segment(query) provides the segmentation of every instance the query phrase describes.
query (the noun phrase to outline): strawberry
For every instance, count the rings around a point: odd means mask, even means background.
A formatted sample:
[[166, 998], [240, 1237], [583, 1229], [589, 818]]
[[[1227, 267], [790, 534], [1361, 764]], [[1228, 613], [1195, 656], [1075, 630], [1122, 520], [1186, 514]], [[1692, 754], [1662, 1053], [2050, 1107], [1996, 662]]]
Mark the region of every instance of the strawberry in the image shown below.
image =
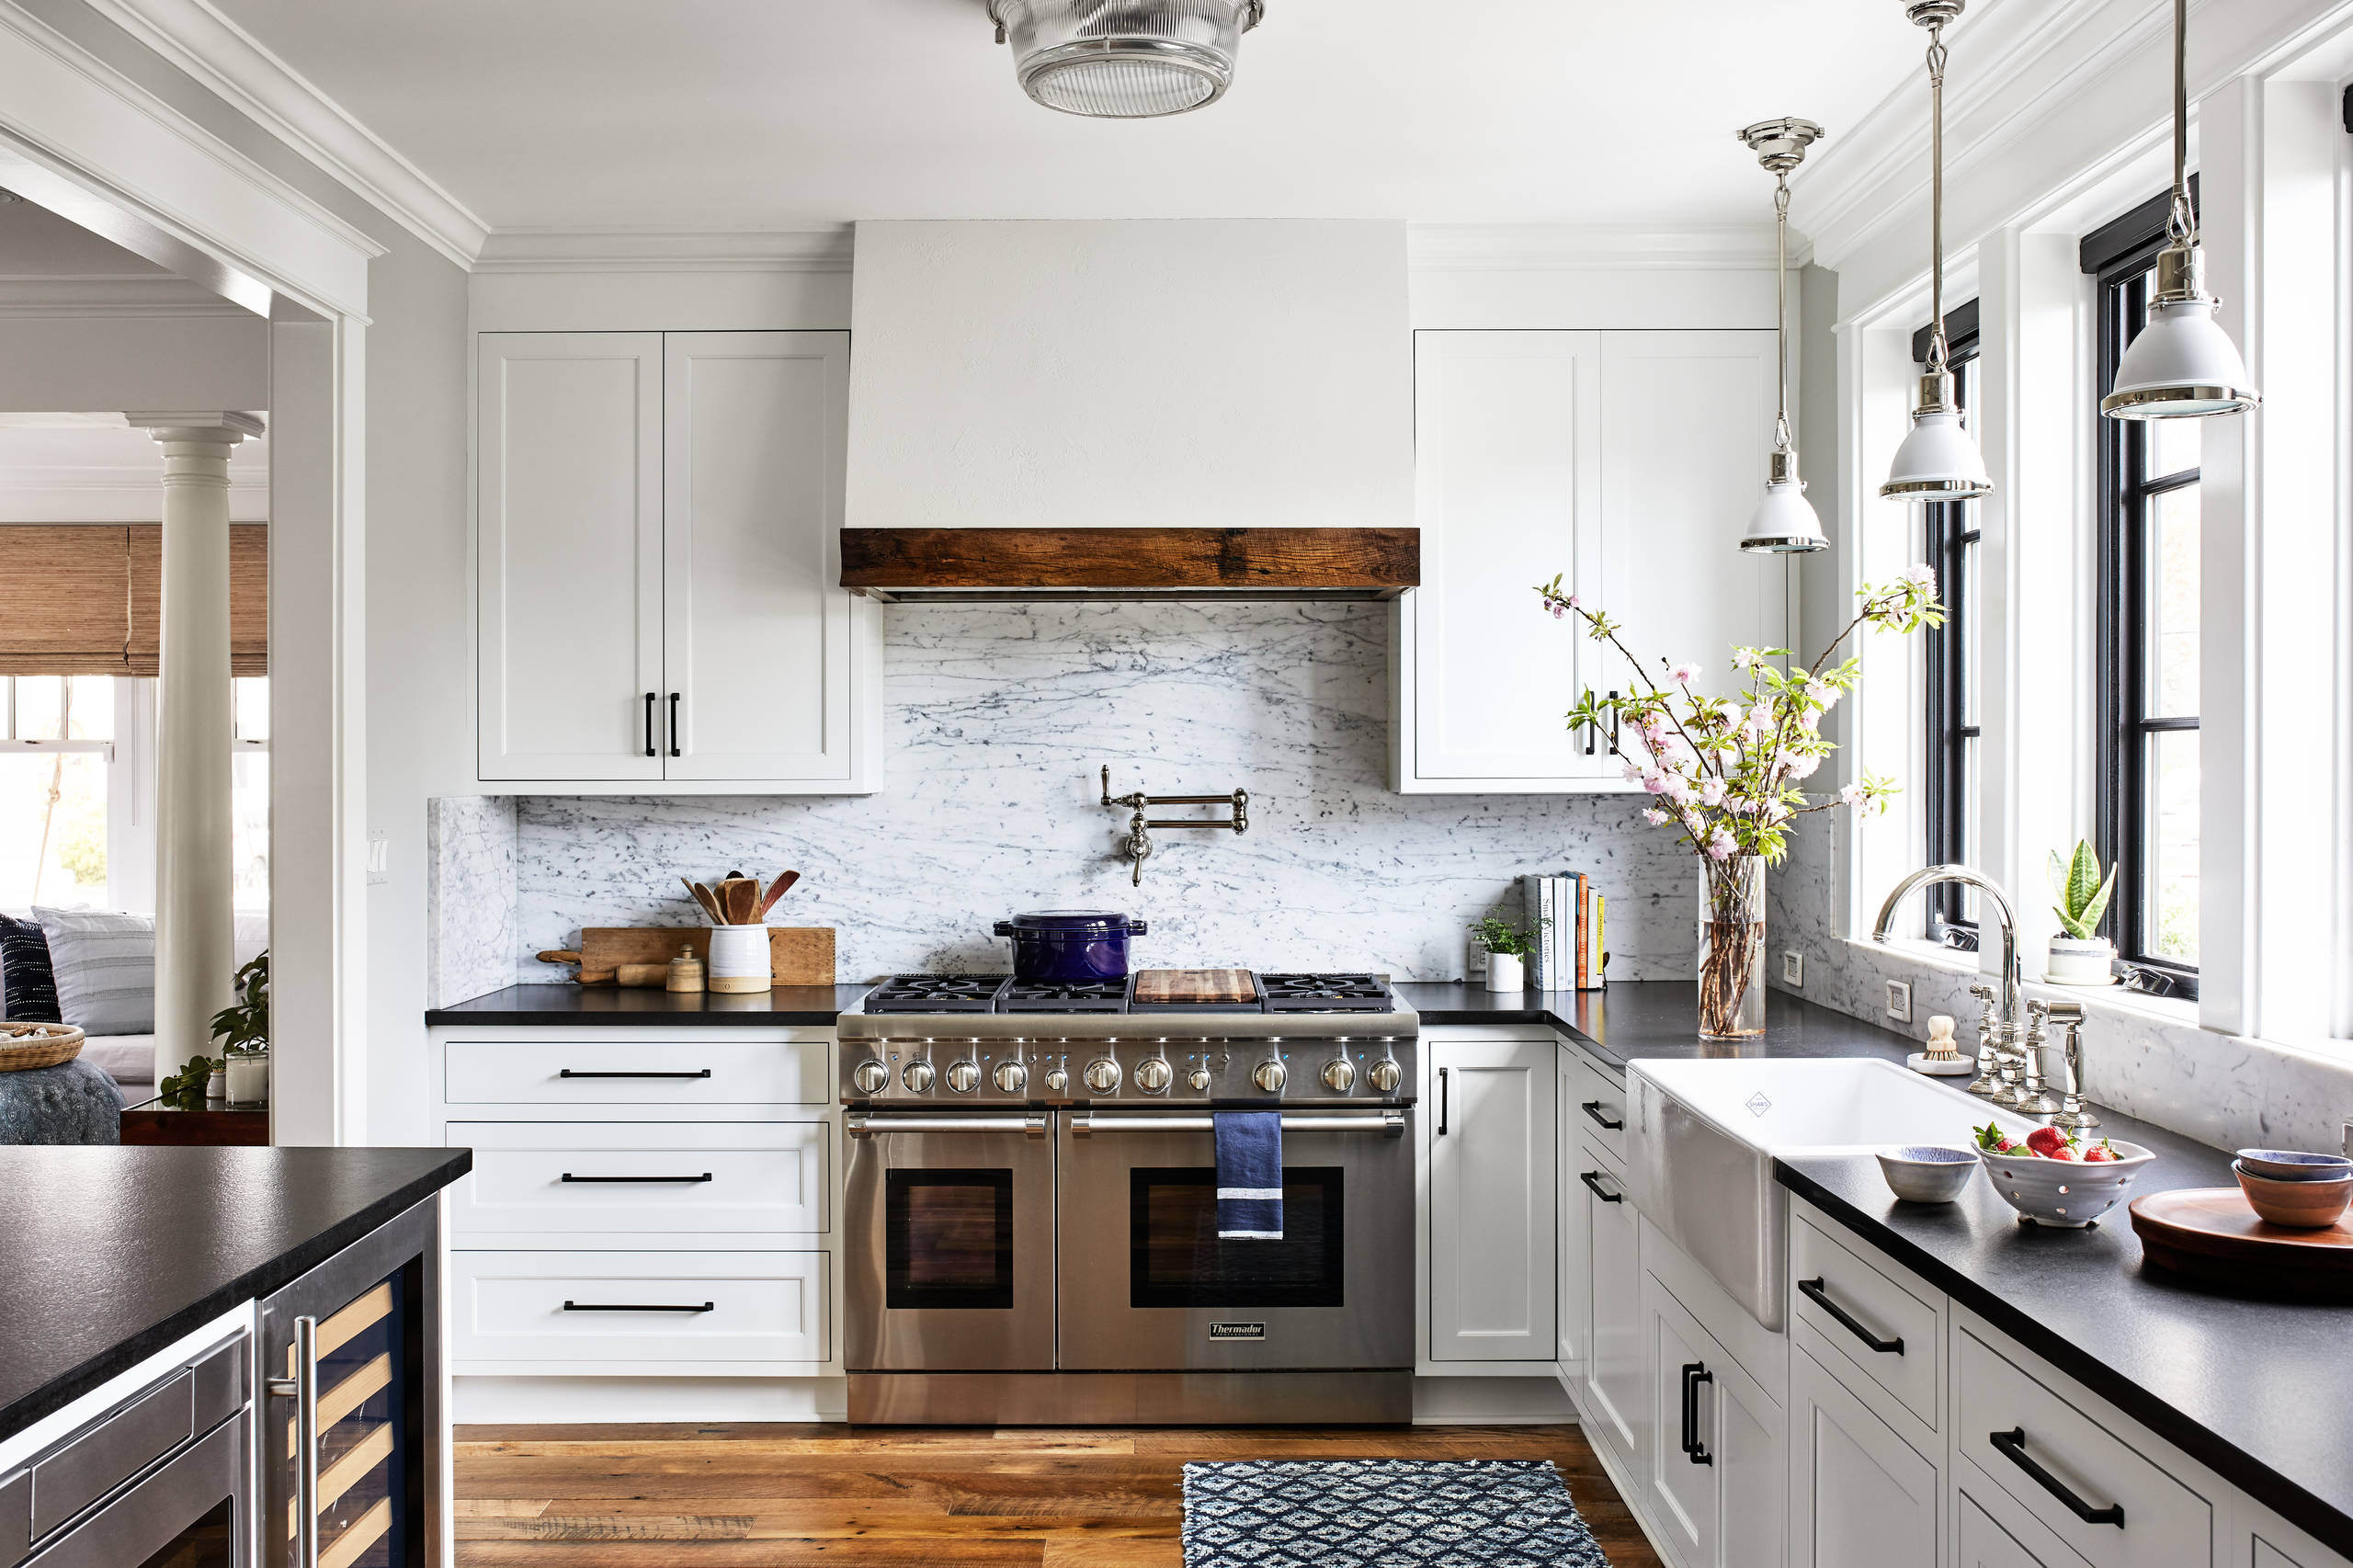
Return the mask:
[[2071, 1146], [2075, 1142], [2072, 1135], [2055, 1127], [2044, 1126], [2037, 1128], [2028, 1135], [2026, 1142], [2029, 1148], [2040, 1156], [2052, 1158], [2075, 1158]]
[[2011, 1153], [2018, 1149], [1994, 1121], [1990, 1121], [1983, 1127], [1972, 1127], [1976, 1144], [1981, 1150], [1995, 1153]]
[[2086, 1163], [2114, 1163], [2120, 1157], [2109, 1140], [2103, 1139], [2100, 1144], [2086, 1151], [2081, 1157]]
[[2056, 1160], [2073, 1162], [2077, 1160], [2078, 1156], [2073, 1149], [2063, 1144], [2051, 1152], [2047, 1157]]

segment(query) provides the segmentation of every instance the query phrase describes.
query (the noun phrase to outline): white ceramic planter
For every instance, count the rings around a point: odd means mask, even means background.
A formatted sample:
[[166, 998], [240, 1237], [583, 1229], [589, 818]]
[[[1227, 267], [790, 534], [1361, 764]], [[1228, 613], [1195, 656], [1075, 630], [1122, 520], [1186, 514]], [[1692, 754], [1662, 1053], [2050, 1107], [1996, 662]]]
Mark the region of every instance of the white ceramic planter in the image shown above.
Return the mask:
[[2115, 983], [2111, 969], [2114, 954], [2112, 943], [2104, 938], [2080, 940], [2063, 937], [2051, 938], [2045, 977], [2048, 983], [2082, 986], [2106, 986]]
[[1503, 955], [1490, 952], [1484, 987], [1491, 993], [1516, 993], [1525, 990], [1525, 969], [1523, 958], [1518, 955]]
[[254, 1105], [267, 1101], [269, 1058], [265, 1054], [232, 1055], [226, 1059], [226, 1099], [235, 1105]]
[[772, 976], [768, 928], [764, 925], [714, 926], [711, 930], [707, 962], [707, 986], [710, 992], [727, 994], [765, 993], [770, 989]]

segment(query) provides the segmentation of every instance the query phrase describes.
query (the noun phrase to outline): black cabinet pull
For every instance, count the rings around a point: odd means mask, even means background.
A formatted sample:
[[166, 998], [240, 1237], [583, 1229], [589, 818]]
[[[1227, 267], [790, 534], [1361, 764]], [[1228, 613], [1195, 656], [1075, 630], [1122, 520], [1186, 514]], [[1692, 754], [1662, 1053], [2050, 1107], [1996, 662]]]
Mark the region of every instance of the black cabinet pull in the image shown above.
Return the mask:
[[2021, 1427], [1988, 1434], [1994, 1447], [2018, 1466], [2086, 1524], [2111, 1524], [2121, 1529], [2125, 1525], [2124, 1510], [2120, 1505], [2094, 1508], [2025, 1452], [2025, 1431]]
[[1624, 1196], [1605, 1191], [1599, 1185], [1599, 1179], [1603, 1173], [1597, 1170], [1582, 1173], [1579, 1179], [1597, 1199], [1606, 1203], [1621, 1203]]
[[668, 696], [669, 720], [669, 742], [668, 754], [672, 758], [683, 756], [679, 744], [679, 706], [681, 694], [673, 690]]
[[715, 1311], [715, 1302], [707, 1301], [699, 1305], [682, 1304], [581, 1303], [567, 1300], [563, 1302], [562, 1311], [572, 1312], [662, 1312], [696, 1314]]
[[1437, 1135], [1442, 1137], [1448, 1135], [1450, 1101], [1449, 1087], [1449, 1069], [1441, 1067], [1438, 1071], [1440, 1103], [1439, 1116]]
[[644, 755], [648, 757], [655, 757], [658, 754], [655, 736], [655, 711], [657, 700], [657, 693], [650, 691], [644, 694]]
[[707, 1079], [712, 1076], [712, 1070], [707, 1068], [694, 1071], [577, 1071], [570, 1069], [560, 1070], [560, 1079]]
[[1600, 1111], [1601, 1101], [1582, 1102], [1580, 1108], [1596, 1123], [1604, 1130], [1616, 1131], [1623, 1130], [1625, 1124], [1622, 1119], [1614, 1120], [1604, 1118]]
[[1620, 755], [1620, 717], [1614, 706], [1620, 695], [1615, 689], [1608, 693], [1612, 705], [1609, 749], [1610, 755], [1615, 756]]
[[1874, 1352], [1902, 1355], [1905, 1352], [1902, 1337], [1881, 1339], [1831, 1299], [1825, 1290], [1826, 1278], [1798, 1281], [1799, 1290], [1861, 1340]]
[[707, 1172], [690, 1176], [578, 1176], [565, 1171], [561, 1177], [561, 1182], [568, 1184], [697, 1184], [711, 1182], [714, 1178], [713, 1173]]
[[1712, 1384], [1713, 1377], [1703, 1363], [1689, 1363], [1682, 1367], [1682, 1452], [1695, 1465], [1712, 1465], [1712, 1455], [1708, 1452], [1699, 1436], [1699, 1387], [1702, 1382]]

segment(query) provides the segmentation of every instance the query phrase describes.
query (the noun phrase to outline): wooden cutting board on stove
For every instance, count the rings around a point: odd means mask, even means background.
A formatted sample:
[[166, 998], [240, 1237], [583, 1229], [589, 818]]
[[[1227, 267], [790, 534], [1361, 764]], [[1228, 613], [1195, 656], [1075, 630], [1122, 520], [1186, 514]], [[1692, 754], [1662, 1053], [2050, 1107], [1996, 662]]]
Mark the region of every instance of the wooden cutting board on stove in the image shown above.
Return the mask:
[[1256, 1000], [1256, 991], [1249, 971], [1242, 969], [1207, 969], [1203, 970], [1143, 970], [1137, 972], [1133, 994], [1134, 1002], [1164, 1005], [1249, 1003]]

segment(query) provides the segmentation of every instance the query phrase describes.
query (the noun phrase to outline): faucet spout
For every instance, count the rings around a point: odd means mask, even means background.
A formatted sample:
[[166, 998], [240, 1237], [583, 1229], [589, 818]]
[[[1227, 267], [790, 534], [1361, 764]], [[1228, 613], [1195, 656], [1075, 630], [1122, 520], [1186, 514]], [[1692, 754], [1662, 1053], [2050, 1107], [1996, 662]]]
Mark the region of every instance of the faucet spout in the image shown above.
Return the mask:
[[2005, 1024], [2014, 1028], [2023, 1023], [2022, 971], [2018, 940], [2018, 924], [2012, 904], [2000, 886], [1967, 867], [1947, 864], [1927, 867], [1905, 877], [1892, 889], [1881, 904], [1872, 932], [1872, 940], [1882, 944], [1889, 940], [1894, 915], [1900, 903], [1916, 889], [1940, 882], [1957, 882], [1975, 888], [1989, 900], [1998, 916], [2001, 930], [2002, 1017]]

